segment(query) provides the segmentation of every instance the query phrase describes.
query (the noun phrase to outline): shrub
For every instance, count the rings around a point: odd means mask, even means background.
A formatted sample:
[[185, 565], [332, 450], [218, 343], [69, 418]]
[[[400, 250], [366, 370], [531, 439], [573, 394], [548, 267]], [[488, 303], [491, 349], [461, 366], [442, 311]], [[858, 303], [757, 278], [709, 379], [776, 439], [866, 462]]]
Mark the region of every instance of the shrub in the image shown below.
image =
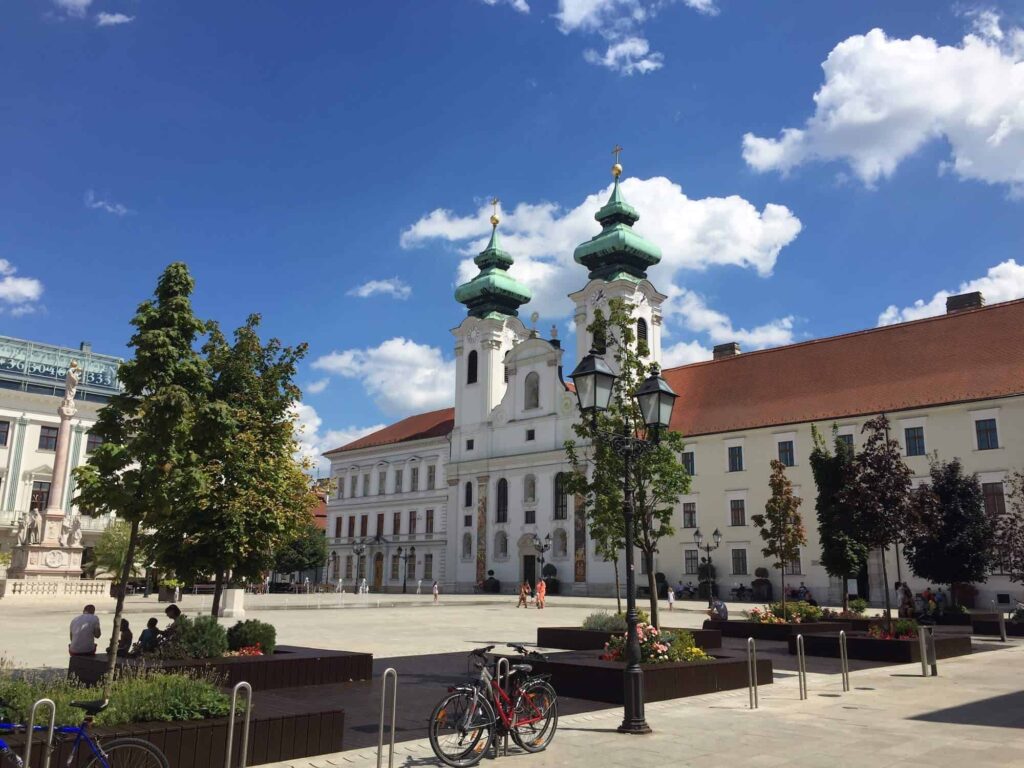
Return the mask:
[[228, 649], [227, 631], [218, 623], [217, 618], [210, 616], [200, 616], [193, 619], [182, 615], [177, 622], [177, 628], [174, 638], [159, 648], [160, 657], [171, 659], [184, 659], [189, 658], [202, 659], [221, 658]]
[[1024, 623], [1024, 606], [1018, 606], [1014, 611], [1010, 618], [1011, 622]]
[[232, 651], [238, 651], [243, 648], [258, 646], [264, 654], [273, 654], [276, 646], [276, 630], [274, 626], [268, 623], [253, 619], [249, 619], [237, 623], [227, 631], [227, 638], [228, 648]]
[[910, 619], [900, 619], [893, 622], [891, 632], [885, 630], [884, 626], [880, 625], [873, 625], [869, 627], [868, 633], [870, 637], [878, 639], [916, 639], [918, 635], [919, 627], [918, 623], [914, 620]]
[[822, 609], [803, 601], [786, 602], [784, 616], [781, 602], [775, 602], [761, 609], [753, 608], [746, 612], [746, 616], [752, 621], [763, 623], [781, 624], [786, 623], [803, 623], [819, 621], [824, 615]]
[[757, 579], [767, 580], [769, 577], [769, 572], [767, 568], [762, 566], [756, 568], [754, 574]]
[[[618, 613], [614, 614], [606, 611], [601, 611], [590, 614], [582, 621], [581, 629], [608, 632], [625, 632], [627, 628], [625, 613]], [[649, 623], [649, 615], [644, 610], [638, 610], [638, 622], [644, 624]]]
[[[695, 661], [709, 659], [709, 655], [696, 645], [692, 633], [684, 631], [670, 632], [662, 632], [647, 623], [638, 625], [641, 654], [641, 663], [653, 664], [684, 661]], [[626, 646], [626, 634], [614, 636], [606, 645], [601, 658], [605, 660], [620, 661], [625, 660]]]
[[557, 568], [553, 563], [548, 563], [543, 566], [541, 573], [543, 577], [548, 578], [554, 578], [557, 574]]
[[856, 598], [849, 601], [849, 613], [858, 616], [864, 615], [868, 607], [868, 601], [863, 598]]

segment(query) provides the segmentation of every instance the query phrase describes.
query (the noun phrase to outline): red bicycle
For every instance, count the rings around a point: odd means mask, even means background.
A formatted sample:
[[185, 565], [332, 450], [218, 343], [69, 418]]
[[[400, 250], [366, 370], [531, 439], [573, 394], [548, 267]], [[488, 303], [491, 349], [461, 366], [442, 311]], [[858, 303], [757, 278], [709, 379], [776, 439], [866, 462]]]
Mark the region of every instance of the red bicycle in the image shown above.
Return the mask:
[[[487, 655], [495, 645], [470, 651], [469, 656], [479, 673], [475, 680], [448, 689], [449, 694], [435, 708], [430, 718], [429, 739], [435, 755], [447, 765], [459, 768], [476, 765], [489, 751], [497, 737], [508, 735], [524, 751], [533, 753], [541, 751], [549, 745], [557, 727], [557, 694], [548, 681], [549, 675], [531, 675], [532, 665], [525, 663], [511, 664], [506, 680], [498, 680], [496, 666], [489, 663]], [[508, 644], [523, 657], [546, 660], [545, 656], [520, 645]]]

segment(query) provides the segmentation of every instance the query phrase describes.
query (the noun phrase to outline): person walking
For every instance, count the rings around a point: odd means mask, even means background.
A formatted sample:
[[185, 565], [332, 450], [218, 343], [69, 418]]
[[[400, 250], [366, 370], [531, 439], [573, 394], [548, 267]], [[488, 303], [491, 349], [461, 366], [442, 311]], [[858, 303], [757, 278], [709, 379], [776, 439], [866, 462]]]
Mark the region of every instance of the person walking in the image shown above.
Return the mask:
[[531, 592], [529, 582], [524, 580], [521, 584], [519, 590], [519, 599], [517, 604], [517, 608], [520, 607], [528, 608], [529, 604], [530, 592]]
[[670, 584], [667, 588], [667, 599], [669, 611], [673, 611], [676, 598], [676, 594], [673, 587]]
[[433, 603], [437, 604], [439, 601], [439, 586], [437, 581], [435, 580], [432, 585], [432, 589]]
[[546, 593], [547, 589], [545, 579], [540, 579], [537, 584], [536, 595], [536, 604], [538, 609], [542, 609], [545, 607]]
[[95, 615], [95, 605], [89, 604], [84, 606], [82, 614], [72, 619], [69, 629], [70, 642], [68, 647], [70, 656], [92, 656], [96, 654], [97, 646], [95, 642], [101, 635], [101, 630], [99, 617]]

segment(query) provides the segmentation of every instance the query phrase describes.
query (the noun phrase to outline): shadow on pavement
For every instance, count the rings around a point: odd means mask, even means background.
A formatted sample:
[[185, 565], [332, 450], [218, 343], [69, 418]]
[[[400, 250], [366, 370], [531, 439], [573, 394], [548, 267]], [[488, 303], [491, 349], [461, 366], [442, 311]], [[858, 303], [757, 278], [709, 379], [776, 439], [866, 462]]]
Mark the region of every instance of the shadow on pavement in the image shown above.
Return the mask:
[[1024, 690], [1013, 693], [994, 697], [954, 707], [938, 710], [913, 717], [912, 720], [956, 724], [985, 726], [1005, 728], [1024, 728]]

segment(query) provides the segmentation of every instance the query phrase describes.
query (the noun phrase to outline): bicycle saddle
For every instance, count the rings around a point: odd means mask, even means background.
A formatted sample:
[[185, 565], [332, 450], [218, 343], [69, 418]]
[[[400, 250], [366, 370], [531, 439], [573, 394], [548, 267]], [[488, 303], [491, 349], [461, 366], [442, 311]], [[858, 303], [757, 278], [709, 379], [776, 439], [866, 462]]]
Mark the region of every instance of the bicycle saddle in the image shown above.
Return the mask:
[[532, 665], [526, 664], [515, 664], [510, 668], [514, 671], [525, 673], [531, 672], [533, 668]]
[[86, 715], [94, 716], [105, 709], [109, 704], [109, 700], [76, 701], [69, 702], [70, 706], [84, 710]]

